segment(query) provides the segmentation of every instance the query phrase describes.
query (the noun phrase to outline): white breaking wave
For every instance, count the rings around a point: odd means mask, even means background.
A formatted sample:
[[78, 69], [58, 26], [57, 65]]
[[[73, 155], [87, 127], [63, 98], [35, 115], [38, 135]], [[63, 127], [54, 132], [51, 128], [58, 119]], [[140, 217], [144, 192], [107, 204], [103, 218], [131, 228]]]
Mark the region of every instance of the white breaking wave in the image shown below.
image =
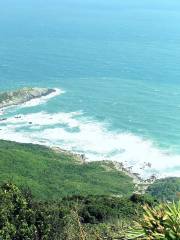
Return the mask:
[[[109, 131], [105, 124], [84, 118], [81, 112], [62, 113], [50, 114], [43, 112], [12, 117], [5, 120], [0, 125], [0, 138], [6, 140], [13, 140], [18, 142], [37, 143], [52, 146], [57, 146], [72, 151], [85, 153], [89, 160], [89, 161], [102, 160], [110, 160], [122, 162], [128, 167], [132, 167], [133, 171], [138, 173], [142, 176], [148, 177], [154, 171], [164, 176], [180, 176], [180, 155], [174, 155], [155, 146], [155, 145], [152, 141], [144, 139], [131, 133], [125, 133]], [[147, 163], [151, 164], [151, 168], [147, 167]]]
[[66, 92], [65, 91], [61, 89], [55, 88], [54, 87], [55, 92], [52, 93], [47, 95], [48, 96], [43, 96], [39, 98], [33, 99], [25, 103], [20, 105], [21, 108], [27, 107], [38, 106], [38, 105], [46, 103], [49, 99], [53, 98], [62, 94]]

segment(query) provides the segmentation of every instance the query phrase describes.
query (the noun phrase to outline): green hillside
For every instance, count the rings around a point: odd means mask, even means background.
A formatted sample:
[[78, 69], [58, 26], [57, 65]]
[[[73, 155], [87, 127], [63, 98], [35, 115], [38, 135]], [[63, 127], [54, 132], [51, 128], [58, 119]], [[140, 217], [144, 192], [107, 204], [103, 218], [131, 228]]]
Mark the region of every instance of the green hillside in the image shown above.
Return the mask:
[[180, 200], [180, 178], [177, 178], [173, 177], [171, 178], [167, 178], [156, 180], [155, 183], [154, 183], [148, 187], [147, 192], [148, 193], [160, 200], [162, 200], [175, 201]]
[[22, 144], [5, 141], [0, 141], [0, 183], [8, 181], [15, 183], [18, 186], [26, 188], [29, 187], [34, 195], [37, 199], [57, 199], [69, 195], [79, 194], [84, 195], [88, 194], [101, 195], [120, 195], [127, 196], [133, 193], [134, 185], [131, 178], [127, 176], [123, 173], [116, 170], [111, 166], [106, 163], [102, 164], [101, 162], [95, 162], [83, 164], [80, 162], [73, 156], [63, 153], [58, 153], [46, 147], [37, 145], [27, 144]]
[[[159, 205], [158, 199], [168, 199], [178, 197], [179, 186], [179, 178], [171, 178], [158, 180], [148, 188], [147, 192], [158, 198], [157, 199], [148, 194], [146, 195], [132, 194], [134, 187], [132, 179], [121, 172], [117, 171], [112, 163], [104, 162], [84, 163], [76, 156], [65, 153], [58, 153], [58, 152], [43, 146], [28, 144], [21, 144], [13, 142], [0, 141], [0, 210], [0, 239], [5, 239], [10, 240], [14, 239], [51, 240], [89, 240], [122, 239], [126, 240], [133, 239], [161, 239], [158, 237], [162, 235], [162, 239], [179, 239], [179, 221], [180, 203], [168, 205]], [[174, 219], [172, 223], [168, 220]], [[11, 181], [13, 184], [6, 182]]]

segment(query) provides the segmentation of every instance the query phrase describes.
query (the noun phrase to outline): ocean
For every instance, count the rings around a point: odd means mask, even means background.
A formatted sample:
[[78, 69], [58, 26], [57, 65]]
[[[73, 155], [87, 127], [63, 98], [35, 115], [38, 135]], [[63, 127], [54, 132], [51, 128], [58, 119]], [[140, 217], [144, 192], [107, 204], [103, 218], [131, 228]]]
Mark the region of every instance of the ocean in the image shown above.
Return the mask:
[[[43, 99], [20, 106], [7, 109], [0, 117], [8, 119], [0, 123], [0, 139], [13, 140], [20, 142], [29, 142], [55, 146], [79, 153], [85, 153], [89, 161], [102, 160], [112, 160], [123, 162], [125, 166], [132, 166], [134, 171], [146, 177], [154, 173], [160, 176], [180, 176], [180, 52], [180, 0], [110, 0], [85, 0], [51, 0], [42, 1], [7, 0], [0, 2], [0, 91], [6, 91], [28, 86], [39, 87], [57, 88], [59, 95], [48, 99]], [[14, 118], [20, 114], [22, 118]]]

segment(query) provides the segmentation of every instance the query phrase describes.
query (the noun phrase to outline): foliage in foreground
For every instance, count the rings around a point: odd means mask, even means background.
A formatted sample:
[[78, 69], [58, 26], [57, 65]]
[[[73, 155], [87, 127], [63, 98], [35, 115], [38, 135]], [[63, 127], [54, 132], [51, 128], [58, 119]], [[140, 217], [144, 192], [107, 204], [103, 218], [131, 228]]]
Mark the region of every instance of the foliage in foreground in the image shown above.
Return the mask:
[[[85, 240], [122, 239], [127, 240], [134, 239], [151, 240], [155, 239], [174, 240], [180, 239], [180, 203], [166, 204], [162, 204], [158, 206], [156, 202], [149, 196], [134, 195], [129, 198], [123, 198], [108, 196], [77, 196], [67, 197], [56, 202], [36, 202], [29, 191], [23, 191], [14, 185], [7, 182], [0, 187], [0, 239], [4, 240]], [[143, 205], [145, 211], [143, 216], [143, 209]], [[139, 223], [134, 224], [135, 221]]]
[[154, 240], [159, 239], [168, 240], [179, 240], [180, 238], [180, 202], [176, 203], [166, 204], [165, 203], [155, 207], [156, 208], [152, 208], [148, 206], [144, 206], [144, 215], [142, 219], [139, 223], [137, 223], [135, 228], [130, 231], [128, 235], [129, 239], [133, 239]]
[[[76, 239], [68, 225], [73, 226], [73, 230], [77, 232], [77, 225], [76, 220], [71, 215], [71, 210], [59, 203], [43, 202], [34, 202], [30, 192], [22, 193], [19, 188], [12, 184], [6, 183], [0, 189], [0, 239], [3, 240], [65, 240]], [[69, 239], [67, 233], [74, 237]], [[71, 218], [71, 221], [67, 220]]]
[[105, 236], [110, 236], [110, 228], [105, 227], [107, 222], [120, 221], [130, 221], [132, 219], [136, 219], [137, 214], [135, 209], [140, 209], [140, 204], [127, 198], [122, 198], [103, 196], [80, 196], [65, 198], [56, 202], [38, 202], [34, 200], [30, 192], [26, 190], [23, 192], [16, 186], [7, 182], [0, 187], [0, 239], [7, 240], [52, 240], [81, 240], [104, 239]]

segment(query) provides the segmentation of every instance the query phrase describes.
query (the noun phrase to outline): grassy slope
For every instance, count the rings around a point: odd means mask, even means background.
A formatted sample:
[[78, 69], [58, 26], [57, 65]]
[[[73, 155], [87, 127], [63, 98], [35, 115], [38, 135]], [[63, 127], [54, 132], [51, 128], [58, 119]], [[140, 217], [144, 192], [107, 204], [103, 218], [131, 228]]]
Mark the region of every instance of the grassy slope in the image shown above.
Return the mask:
[[4, 141], [0, 141], [0, 182], [7, 181], [11, 181], [19, 186], [29, 186], [36, 198], [43, 199], [56, 199], [67, 195], [78, 194], [95, 194], [100, 195], [104, 194], [127, 195], [132, 194], [134, 186], [131, 179], [123, 173], [113, 169], [108, 170], [99, 163], [96, 162], [87, 164], [80, 164], [71, 156], [56, 153], [48, 148], [41, 146], [29, 144], [22, 144]]

